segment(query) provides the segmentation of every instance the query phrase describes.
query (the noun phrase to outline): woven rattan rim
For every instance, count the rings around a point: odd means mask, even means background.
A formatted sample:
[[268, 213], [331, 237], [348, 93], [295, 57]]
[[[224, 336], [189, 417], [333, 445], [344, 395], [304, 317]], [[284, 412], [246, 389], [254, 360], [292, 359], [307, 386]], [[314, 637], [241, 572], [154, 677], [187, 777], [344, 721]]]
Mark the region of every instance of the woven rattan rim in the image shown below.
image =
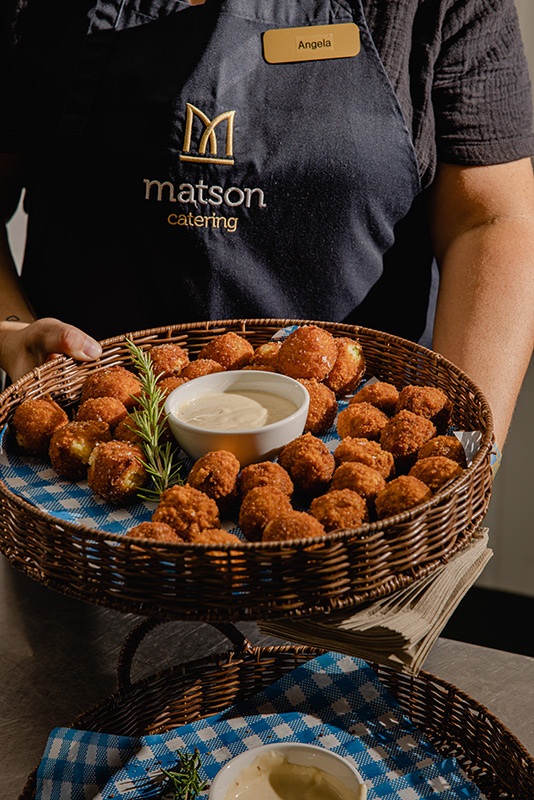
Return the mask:
[[[264, 336], [288, 325], [317, 324], [338, 335], [369, 340], [368, 347], [375, 346], [393, 359], [399, 351], [411, 370], [413, 361], [415, 374], [446, 376], [461, 388], [463, 396], [476, 400], [482, 436], [479, 448], [471, 464], [453, 482], [415, 509], [357, 528], [288, 544], [275, 542], [247, 542], [217, 545], [217, 549], [229, 558], [232, 551], [247, 559], [291, 554], [291, 559], [305, 557], [311, 544], [324, 546], [329, 554], [340, 552], [357, 538], [372, 547], [383, 541], [392, 529], [408, 530], [414, 547], [424, 540], [429, 524], [439, 526], [459, 497], [472, 498], [475, 491], [476, 519], [469, 515], [454, 523], [457, 527], [455, 535], [441, 547], [437, 546], [412, 566], [408, 557], [404, 567], [390, 576], [382, 576], [382, 587], [372, 585], [351, 591], [334, 589], [328, 599], [317, 602], [314, 591], [301, 601], [278, 608], [272, 597], [268, 608], [257, 596], [234, 613], [231, 609], [199, 609], [198, 614], [151, 602], [149, 597], [133, 601], [117, 592], [111, 597], [104, 591], [104, 596], [93, 590], [88, 598], [81, 587], [72, 585], [67, 575], [57, 577], [61, 565], [52, 570], [35, 568], [18, 545], [0, 536], [0, 548], [15, 567], [41, 582], [67, 594], [100, 604], [147, 615], [203, 619], [236, 619], [248, 617], [265, 618], [282, 613], [307, 613], [341, 607], [374, 598], [403, 585], [447, 560], [469, 539], [477, 525], [481, 522], [489, 501], [491, 481], [489, 464], [492, 441], [492, 418], [489, 406], [477, 387], [463, 372], [440, 355], [393, 335], [341, 323], [291, 319], [252, 319], [202, 322], [143, 330], [105, 340], [103, 357], [93, 364], [78, 364], [63, 356], [38, 368], [9, 387], [0, 397], [0, 411], [4, 407], [4, 422], [19, 400], [37, 386], [45, 387], [60, 374], [63, 390], [73, 398], [72, 373], [80, 386], [83, 374], [127, 358], [125, 339], [129, 338], [142, 346], [180, 340], [192, 335], [208, 338], [230, 329], [257, 336]], [[134, 540], [136, 551], [171, 559], [196, 558], [200, 562], [214, 546], [201, 543], [151, 544], [141, 543], [121, 534], [108, 533], [77, 522], [64, 521], [31, 505], [0, 482], [0, 503], [4, 502], [8, 509], [45, 528], [47, 533], [60, 532], [74, 535], [79, 542], [88, 542], [107, 556], [118, 543], [131, 554]], [[42, 387], [38, 394], [48, 390]]]
[[[486, 796], [487, 800], [531, 800], [534, 795], [534, 760], [513, 733], [484, 706], [450, 683], [425, 671], [413, 676], [399, 673], [389, 667], [371, 664], [386, 687], [394, 696], [410, 719], [445, 757], [455, 757], [468, 776]], [[293, 645], [255, 647], [232, 625], [216, 625], [234, 644], [234, 649], [168, 668], [130, 683], [129, 679], [132, 661], [145, 637], [164, 620], [144, 620], [133, 628], [125, 639], [119, 658], [118, 682], [120, 689], [76, 718], [72, 726], [81, 729], [124, 734], [124, 730], [110, 730], [108, 726], [118, 718], [139, 725], [139, 711], [151, 712], [148, 699], [153, 689], [156, 696], [165, 696], [165, 702], [179, 701], [173, 681], [177, 676], [181, 679], [180, 688], [186, 691], [188, 678], [196, 687], [203, 673], [206, 677], [206, 703], [196, 718], [208, 716], [218, 707], [217, 685], [226, 687], [225, 669], [244, 669], [254, 677], [254, 692], [266, 686], [271, 678], [267, 679], [262, 671], [263, 666], [276, 667], [279, 662], [281, 674], [325, 651], [318, 648]], [[184, 722], [173, 719], [158, 728], [147, 730], [145, 721], [133, 735], [168, 730]], [[19, 800], [32, 800], [35, 796], [35, 771], [30, 775]]]

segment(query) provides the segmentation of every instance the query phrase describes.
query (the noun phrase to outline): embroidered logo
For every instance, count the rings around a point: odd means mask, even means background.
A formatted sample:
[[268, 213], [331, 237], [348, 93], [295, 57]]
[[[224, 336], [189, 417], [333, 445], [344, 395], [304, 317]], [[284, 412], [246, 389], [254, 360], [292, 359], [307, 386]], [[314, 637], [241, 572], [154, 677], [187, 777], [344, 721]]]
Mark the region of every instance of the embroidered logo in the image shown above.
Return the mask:
[[[205, 162], [215, 164], [234, 165], [233, 153], [233, 138], [235, 110], [223, 112], [211, 120], [199, 109], [190, 103], [186, 103], [186, 119], [183, 152], [180, 156], [181, 161], [201, 163]], [[215, 128], [226, 120], [225, 158], [217, 155], [217, 140]], [[196, 154], [191, 154], [191, 149], [193, 130], [193, 123], [196, 116], [203, 125], [203, 129]], [[209, 144], [209, 154], [207, 151]]]

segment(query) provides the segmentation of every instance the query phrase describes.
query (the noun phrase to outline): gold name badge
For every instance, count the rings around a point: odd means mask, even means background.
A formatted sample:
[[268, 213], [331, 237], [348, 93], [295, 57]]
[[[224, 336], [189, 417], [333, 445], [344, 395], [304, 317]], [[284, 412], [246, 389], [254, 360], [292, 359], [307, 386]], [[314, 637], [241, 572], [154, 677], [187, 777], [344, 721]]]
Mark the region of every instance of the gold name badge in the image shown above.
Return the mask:
[[263, 48], [265, 60], [271, 64], [353, 57], [360, 52], [360, 38], [358, 26], [354, 22], [328, 25], [280, 29], [270, 29], [263, 34]]

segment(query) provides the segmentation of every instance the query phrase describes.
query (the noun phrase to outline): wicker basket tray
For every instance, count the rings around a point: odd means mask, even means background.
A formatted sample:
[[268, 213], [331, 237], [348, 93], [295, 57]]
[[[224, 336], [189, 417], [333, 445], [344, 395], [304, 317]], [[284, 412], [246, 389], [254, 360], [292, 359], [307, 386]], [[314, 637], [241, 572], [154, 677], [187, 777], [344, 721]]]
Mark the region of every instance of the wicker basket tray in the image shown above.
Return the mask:
[[[338, 532], [309, 543], [244, 543], [240, 545], [218, 545], [216, 553], [210, 545], [144, 543], [76, 523], [66, 522], [36, 508], [0, 483], [0, 549], [14, 566], [45, 585], [81, 600], [149, 617], [216, 620], [263, 619], [349, 607], [386, 594], [429, 572], [457, 551], [470, 537], [486, 513], [491, 487], [492, 418], [487, 402], [467, 376], [441, 356], [398, 337], [355, 326], [317, 322], [335, 335], [359, 339], [365, 354], [368, 374], [401, 386], [408, 384], [435, 385], [446, 391], [454, 405], [453, 424], [460, 429], [481, 431], [481, 446], [469, 467], [442, 491], [416, 509], [349, 531]], [[23, 399], [49, 393], [65, 408], [78, 402], [82, 383], [91, 371], [106, 366], [130, 363], [124, 336], [104, 341], [104, 353], [98, 362], [80, 363], [61, 356], [23, 377], [0, 395], [0, 422], [3, 427]], [[193, 357], [215, 336], [232, 329], [247, 338], [256, 346], [265, 342], [282, 326], [310, 321], [270, 319], [221, 321], [180, 325], [126, 335], [141, 347], [173, 341], [187, 347]]]
[[[161, 733], [212, 714], [253, 695], [323, 651], [310, 647], [294, 646], [253, 647], [232, 624], [216, 624], [234, 643], [234, 650], [169, 668], [131, 684], [130, 677], [133, 657], [144, 638], [160, 621], [148, 619], [136, 626], [125, 641], [119, 658], [118, 691], [77, 718], [73, 724], [74, 728], [127, 736], [135, 736]], [[389, 668], [373, 665], [382, 682], [396, 698], [405, 713], [444, 757], [455, 757], [468, 776], [489, 800], [531, 800], [534, 796], [534, 760], [513, 734], [485, 708], [453, 685], [429, 673], [421, 672], [416, 678], [397, 673]], [[19, 800], [34, 800], [36, 769], [29, 778]]]

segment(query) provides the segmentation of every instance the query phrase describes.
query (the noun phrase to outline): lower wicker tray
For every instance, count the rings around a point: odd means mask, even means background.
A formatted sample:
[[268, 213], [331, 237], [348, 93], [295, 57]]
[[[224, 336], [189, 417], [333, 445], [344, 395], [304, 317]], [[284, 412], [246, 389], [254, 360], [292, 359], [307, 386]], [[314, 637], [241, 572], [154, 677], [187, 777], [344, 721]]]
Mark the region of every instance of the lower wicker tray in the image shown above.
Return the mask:
[[[77, 718], [74, 723], [75, 728], [128, 736], [160, 733], [209, 715], [251, 696], [280, 678], [284, 674], [323, 652], [316, 648], [297, 646], [253, 647], [232, 624], [224, 623], [215, 625], [235, 644], [233, 650], [170, 668], [136, 682], [130, 683], [132, 661], [142, 639], [163, 620], [148, 619], [141, 622], [126, 639], [119, 658], [118, 673], [118, 691]], [[398, 673], [389, 668], [373, 665], [382, 682], [395, 697], [412, 722], [421, 730], [444, 757], [453, 757], [488, 800], [531, 800], [534, 796], [534, 760], [513, 734], [484, 707], [454, 686], [431, 674], [421, 671], [416, 678]], [[28, 780], [19, 800], [33, 800], [35, 796], [35, 770]]]

